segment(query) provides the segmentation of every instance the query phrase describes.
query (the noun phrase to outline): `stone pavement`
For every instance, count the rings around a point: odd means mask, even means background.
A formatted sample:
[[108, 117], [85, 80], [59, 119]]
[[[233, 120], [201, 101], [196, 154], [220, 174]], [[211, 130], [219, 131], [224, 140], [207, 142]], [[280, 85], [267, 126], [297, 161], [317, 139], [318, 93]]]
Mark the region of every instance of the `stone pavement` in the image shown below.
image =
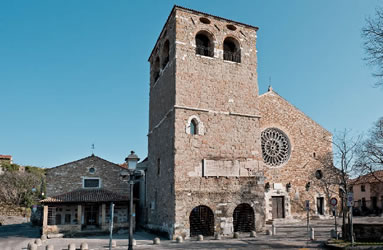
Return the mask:
[[[293, 221], [280, 223], [276, 222], [276, 235], [272, 236], [265, 233], [258, 233], [255, 238], [250, 238], [248, 233], [241, 234], [239, 239], [234, 239], [231, 237], [224, 237], [220, 240], [215, 240], [212, 238], [207, 238], [203, 241], [198, 241], [194, 238], [186, 240], [182, 243], [177, 243], [174, 241], [162, 239], [160, 245], [153, 245], [152, 240], [155, 236], [144, 232], [136, 232], [135, 237], [137, 244], [134, 249], [194, 249], [273, 249], [277, 248], [282, 249], [299, 249], [303, 248], [318, 249], [322, 248], [323, 242], [330, 237], [330, 230], [334, 228], [334, 220], [320, 220], [310, 221], [315, 230], [316, 239], [313, 241], [309, 241], [305, 221]], [[55, 250], [60, 249], [66, 249], [70, 243], [75, 243], [78, 250], [82, 242], [88, 242], [89, 249], [100, 250], [108, 249], [108, 236], [95, 236], [83, 238], [72, 238], [50, 239], [37, 249], [43, 250], [47, 244], [51, 244], [55, 246]], [[114, 238], [117, 244], [116, 250], [127, 249], [128, 245], [127, 235], [116, 235]], [[269, 224], [266, 229], [271, 229]], [[342, 222], [339, 218], [338, 223]]]

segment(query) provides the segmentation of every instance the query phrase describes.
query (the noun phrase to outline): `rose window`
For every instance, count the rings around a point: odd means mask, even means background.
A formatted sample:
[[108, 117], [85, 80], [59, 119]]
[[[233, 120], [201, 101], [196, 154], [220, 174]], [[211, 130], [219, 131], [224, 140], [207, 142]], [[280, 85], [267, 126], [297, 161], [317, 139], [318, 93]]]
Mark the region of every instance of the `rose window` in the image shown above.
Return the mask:
[[261, 141], [262, 155], [265, 163], [271, 166], [278, 166], [284, 163], [289, 159], [290, 155], [291, 146], [288, 137], [281, 130], [274, 128], [268, 128], [262, 132], [261, 137]]

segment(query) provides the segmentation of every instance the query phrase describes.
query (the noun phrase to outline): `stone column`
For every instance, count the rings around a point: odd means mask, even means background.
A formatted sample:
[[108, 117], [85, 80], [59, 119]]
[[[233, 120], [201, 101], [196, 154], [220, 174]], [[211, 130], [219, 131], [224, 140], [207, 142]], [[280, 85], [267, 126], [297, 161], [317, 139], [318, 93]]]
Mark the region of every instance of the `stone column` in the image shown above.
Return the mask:
[[104, 202], [102, 205], [102, 212], [101, 216], [102, 214], [101, 222], [101, 226], [102, 230], [105, 230], [106, 224], [106, 205]]
[[46, 234], [47, 233], [48, 219], [48, 206], [44, 205], [43, 208], [43, 230], [42, 234]]
[[80, 230], [81, 230], [82, 220], [82, 206], [83, 205], [79, 204], [77, 210], [77, 218], [79, 229]]

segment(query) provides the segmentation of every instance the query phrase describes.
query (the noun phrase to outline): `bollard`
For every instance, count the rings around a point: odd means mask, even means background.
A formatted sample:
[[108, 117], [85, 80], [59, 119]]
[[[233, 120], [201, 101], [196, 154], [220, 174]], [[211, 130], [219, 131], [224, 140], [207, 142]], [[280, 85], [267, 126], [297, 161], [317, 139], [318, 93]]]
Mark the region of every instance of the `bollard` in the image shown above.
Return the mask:
[[218, 233], [216, 233], [215, 236], [215, 240], [221, 240], [221, 235]]
[[37, 246], [41, 246], [42, 244], [42, 240], [41, 239], [37, 239], [36, 238], [35, 243]]
[[310, 230], [310, 239], [313, 240], [315, 239], [315, 232], [314, 228], [311, 227]]
[[40, 239], [43, 241], [41, 242], [45, 242], [47, 240], [47, 236], [43, 234], [43, 236], [42, 234]]
[[178, 243], [182, 243], [183, 241], [183, 240], [182, 236], [177, 236], [176, 239], [177, 244]]
[[68, 250], [76, 250], [76, 248], [75, 243], [72, 243], [68, 245]]
[[275, 227], [273, 223], [272, 228], [272, 232], [271, 233], [273, 236], [276, 235], [276, 225]]
[[54, 246], [50, 244], [51, 245], [47, 245], [46, 247], [46, 250], [54, 250]]
[[114, 240], [112, 240], [112, 247], [116, 247], [117, 246], [117, 242]]
[[234, 238], [238, 239], [239, 237], [239, 232], [234, 232], [233, 237]]
[[132, 245], [135, 246], [136, 246], [136, 240], [134, 238], [132, 241]]
[[37, 250], [38, 248], [38, 246], [37, 245], [33, 243], [33, 244], [30, 245], [29, 250]]
[[153, 239], [153, 244], [158, 245], [160, 244], [160, 238], [157, 237]]
[[87, 243], [86, 242], [82, 242], [80, 246], [80, 249], [83, 250], [88, 250], [89, 248]]
[[251, 231], [250, 233], [250, 237], [256, 237], [256, 232], [255, 231]]
[[198, 235], [197, 240], [199, 241], [203, 241], [203, 235]]
[[34, 241], [30, 241], [27, 246], [27, 249], [29, 250], [30, 249], [32, 244], [34, 244]]

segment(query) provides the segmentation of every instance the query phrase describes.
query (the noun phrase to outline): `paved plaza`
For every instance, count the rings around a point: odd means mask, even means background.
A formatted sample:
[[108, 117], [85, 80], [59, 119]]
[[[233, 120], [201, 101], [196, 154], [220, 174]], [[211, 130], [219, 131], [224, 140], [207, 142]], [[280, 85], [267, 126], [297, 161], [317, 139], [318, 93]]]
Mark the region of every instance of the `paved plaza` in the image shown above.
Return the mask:
[[[295, 221], [287, 223], [276, 223], [276, 236], [268, 235], [264, 232], [258, 233], [256, 237], [251, 238], [248, 233], [241, 234], [239, 239], [234, 239], [231, 237], [224, 237], [220, 240], [215, 240], [211, 237], [205, 237], [204, 241], [198, 241], [194, 238], [186, 240], [182, 243], [177, 243], [174, 241], [161, 239], [161, 245], [153, 245], [153, 238], [156, 236], [143, 232], [136, 232], [135, 237], [137, 244], [134, 248], [137, 249], [272, 249], [276, 248], [283, 249], [298, 249], [303, 248], [318, 249], [322, 248], [323, 244], [330, 236], [330, 230], [334, 228], [333, 220], [316, 220], [311, 222], [311, 226], [314, 228], [316, 237], [314, 241], [308, 240], [306, 221]], [[89, 249], [108, 249], [108, 236], [100, 236], [81, 238], [72, 238], [48, 239], [42, 246], [37, 249], [43, 250], [47, 244], [55, 245], [55, 249], [66, 249], [70, 243], [75, 243], [78, 249], [83, 241], [89, 244]], [[127, 235], [116, 235], [114, 238], [118, 246], [112, 249], [127, 249], [128, 245]], [[272, 229], [269, 224], [266, 229]]]
[[[311, 220], [310, 225], [315, 229], [315, 241], [308, 240], [306, 221], [276, 222], [276, 236], [268, 235], [264, 232], [258, 233], [256, 237], [251, 238], [248, 233], [241, 234], [239, 239], [234, 239], [231, 237], [224, 237], [220, 240], [215, 240], [211, 237], [205, 237], [204, 241], [198, 241], [194, 238], [188, 239], [181, 243], [162, 238], [160, 245], [153, 245], [153, 239], [157, 236], [144, 232], [138, 232], [133, 236], [136, 240], [137, 244], [133, 249], [227, 249], [300, 249], [304, 248], [317, 249], [323, 248], [323, 244], [330, 236], [330, 230], [334, 228], [334, 219], [328, 219], [324, 220]], [[36, 227], [32, 227], [29, 223], [9, 225], [0, 227], [0, 250], [16, 250], [27, 249], [27, 243], [38, 238], [40, 228]], [[49, 239], [40, 246], [37, 250], [45, 250], [48, 244], [54, 245], [54, 250], [59, 250], [68, 249], [69, 243], [75, 243], [78, 250], [82, 242], [88, 243], [89, 249], [100, 250], [108, 249], [109, 240], [108, 235], [79, 238], [67, 238]], [[113, 236], [117, 244], [116, 250], [127, 249], [128, 245], [128, 235], [116, 235]], [[383, 218], [379, 217], [355, 217], [354, 222], [375, 223], [383, 223]], [[266, 229], [271, 229], [271, 225], [267, 225]], [[341, 218], [338, 218], [338, 223], [341, 223]], [[339, 225], [338, 230], [341, 230]]]

